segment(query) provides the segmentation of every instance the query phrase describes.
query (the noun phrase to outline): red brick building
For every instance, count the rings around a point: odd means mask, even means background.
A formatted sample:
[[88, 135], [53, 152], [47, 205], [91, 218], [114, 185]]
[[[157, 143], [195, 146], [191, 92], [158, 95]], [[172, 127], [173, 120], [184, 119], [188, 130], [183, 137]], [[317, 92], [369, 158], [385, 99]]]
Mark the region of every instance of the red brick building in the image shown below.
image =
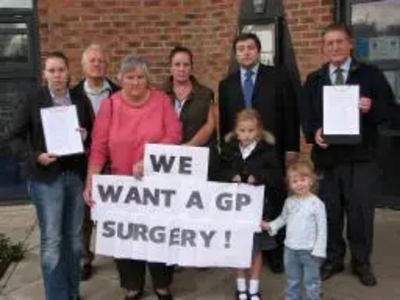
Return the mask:
[[[237, 31], [240, 7], [240, 1], [234, 0], [67, 0], [56, 1], [52, 0], [39, 0], [38, 5], [38, 16], [41, 54], [57, 49], [62, 49], [72, 61], [72, 74], [78, 78], [80, 74], [80, 56], [84, 48], [93, 42], [103, 44], [109, 53], [111, 62], [110, 75], [115, 74], [122, 57], [128, 54], [136, 54], [146, 57], [151, 63], [155, 81], [159, 83], [168, 72], [167, 59], [170, 49], [177, 44], [182, 44], [191, 48], [195, 55], [195, 70], [200, 79], [214, 88], [217, 83], [227, 72], [231, 56], [231, 42]], [[288, 23], [300, 71], [303, 76], [321, 63], [319, 39], [322, 27], [333, 20], [334, 0], [284, 0], [285, 17]], [[250, 2], [253, 0], [241, 0]]]

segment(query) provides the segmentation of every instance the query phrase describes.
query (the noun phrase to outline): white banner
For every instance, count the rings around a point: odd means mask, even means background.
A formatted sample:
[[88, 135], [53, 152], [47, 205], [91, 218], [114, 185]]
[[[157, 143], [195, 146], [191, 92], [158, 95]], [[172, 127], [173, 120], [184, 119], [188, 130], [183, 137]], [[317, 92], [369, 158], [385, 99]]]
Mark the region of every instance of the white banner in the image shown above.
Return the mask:
[[92, 214], [97, 223], [97, 238], [96, 253], [121, 258], [130, 258], [190, 266], [215, 266], [244, 268], [250, 266], [253, 234], [258, 229], [262, 215], [264, 196], [264, 187], [256, 187], [243, 184], [208, 182], [198, 182], [176, 178], [149, 178], [139, 181], [129, 176], [94, 176], [92, 196], [96, 203]]
[[[97, 223], [96, 253], [119, 258], [128, 258], [186, 266], [207, 267], [211, 266], [224, 267], [248, 268], [251, 262], [254, 233], [260, 230], [260, 224], [264, 202], [264, 186], [252, 186], [244, 184], [211, 182], [199, 179], [207, 173], [198, 165], [208, 163], [208, 150], [205, 158], [201, 148], [176, 146], [177, 148], [165, 153], [165, 146], [151, 145], [152, 149], [145, 153], [145, 169], [150, 170], [142, 180], [138, 180], [131, 176], [122, 176], [100, 175], [94, 176], [92, 184], [92, 198], [96, 203], [92, 211], [92, 217]], [[184, 167], [186, 175], [182, 176], [181, 167], [173, 167], [182, 163], [179, 157], [185, 157]], [[160, 160], [160, 156], [167, 160], [158, 167], [154, 167]], [[164, 165], [171, 157], [176, 158]], [[150, 153], [154, 155], [150, 161]]]
[[166, 174], [180, 176], [194, 179], [195, 178], [203, 181], [207, 180], [209, 149], [205, 147], [184, 146], [172, 145], [146, 144], [145, 148], [144, 167], [144, 177], [153, 176], [165, 176]]

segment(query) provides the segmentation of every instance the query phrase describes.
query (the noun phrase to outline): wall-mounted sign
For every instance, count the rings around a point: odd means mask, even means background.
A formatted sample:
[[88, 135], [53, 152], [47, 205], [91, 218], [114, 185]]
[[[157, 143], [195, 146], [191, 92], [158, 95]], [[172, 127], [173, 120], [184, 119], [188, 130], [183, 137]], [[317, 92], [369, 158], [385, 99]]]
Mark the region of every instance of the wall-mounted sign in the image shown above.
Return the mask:
[[382, 36], [369, 39], [369, 60], [381, 60], [400, 59], [400, 36]]

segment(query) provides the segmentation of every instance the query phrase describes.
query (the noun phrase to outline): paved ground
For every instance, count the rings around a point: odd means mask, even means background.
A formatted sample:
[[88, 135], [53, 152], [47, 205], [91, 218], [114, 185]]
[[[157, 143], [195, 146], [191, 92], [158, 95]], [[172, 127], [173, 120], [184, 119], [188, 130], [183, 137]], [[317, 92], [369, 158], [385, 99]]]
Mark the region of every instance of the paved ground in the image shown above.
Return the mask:
[[[375, 236], [375, 250], [373, 258], [374, 267], [379, 280], [379, 286], [372, 288], [362, 287], [355, 278], [347, 271], [333, 278], [324, 284], [324, 300], [400, 300], [400, 212], [385, 210], [377, 210]], [[0, 232], [5, 233], [17, 241], [24, 241], [29, 250], [25, 259], [10, 268], [0, 282], [0, 300], [38, 300], [43, 299], [42, 283], [38, 255], [38, 236], [35, 213], [30, 205], [9, 207], [0, 206]], [[231, 270], [196, 270], [188, 269], [176, 274], [173, 290], [178, 300], [214, 300], [233, 299], [234, 283], [234, 278]], [[82, 294], [85, 300], [104, 300], [123, 299], [123, 291], [119, 288], [117, 274], [112, 260], [104, 257], [97, 257], [95, 261], [96, 272], [92, 280], [87, 283], [82, 284]], [[264, 299], [273, 300], [283, 299], [285, 283], [284, 275], [274, 275], [265, 269], [263, 276], [262, 285]], [[150, 284], [147, 289], [149, 295], [145, 300], [151, 300], [155, 299], [151, 294]]]

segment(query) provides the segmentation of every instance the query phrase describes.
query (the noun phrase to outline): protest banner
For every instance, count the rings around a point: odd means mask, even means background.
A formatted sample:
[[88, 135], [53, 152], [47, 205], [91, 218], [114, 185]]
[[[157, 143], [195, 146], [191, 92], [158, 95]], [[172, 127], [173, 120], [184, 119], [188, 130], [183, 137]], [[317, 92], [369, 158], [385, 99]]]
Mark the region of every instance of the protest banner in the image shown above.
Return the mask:
[[209, 149], [205, 147], [184, 146], [172, 145], [146, 144], [145, 148], [144, 167], [144, 177], [153, 176], [165, 176], [166, 174], [191, 178], [192, 179], [196, 178], [205, 181], [207, 180], [208, 170], [208, 165]]
[[[129, 258], [187, 266], [195, 266], [199, 267], [210, 266], [245, 268], [249, 266], [251, 261], [253, 234], [259, 229], [264, 201], [264, 187], [233, 183], [224, 183], [193, 180], [190, 176], [184, 179], [180, 176], [165, 174], [161, 176], [148, 176], [139, 181], [131, 176], [98, 175], [93, 178], [92, 197], [96, 203], [93, 214], [97, 224], [96, 253], [121, 258]], [[188, 154], [196, 157], [194, 152]], [[198, 161], [194, 157], [191, 161]]]

